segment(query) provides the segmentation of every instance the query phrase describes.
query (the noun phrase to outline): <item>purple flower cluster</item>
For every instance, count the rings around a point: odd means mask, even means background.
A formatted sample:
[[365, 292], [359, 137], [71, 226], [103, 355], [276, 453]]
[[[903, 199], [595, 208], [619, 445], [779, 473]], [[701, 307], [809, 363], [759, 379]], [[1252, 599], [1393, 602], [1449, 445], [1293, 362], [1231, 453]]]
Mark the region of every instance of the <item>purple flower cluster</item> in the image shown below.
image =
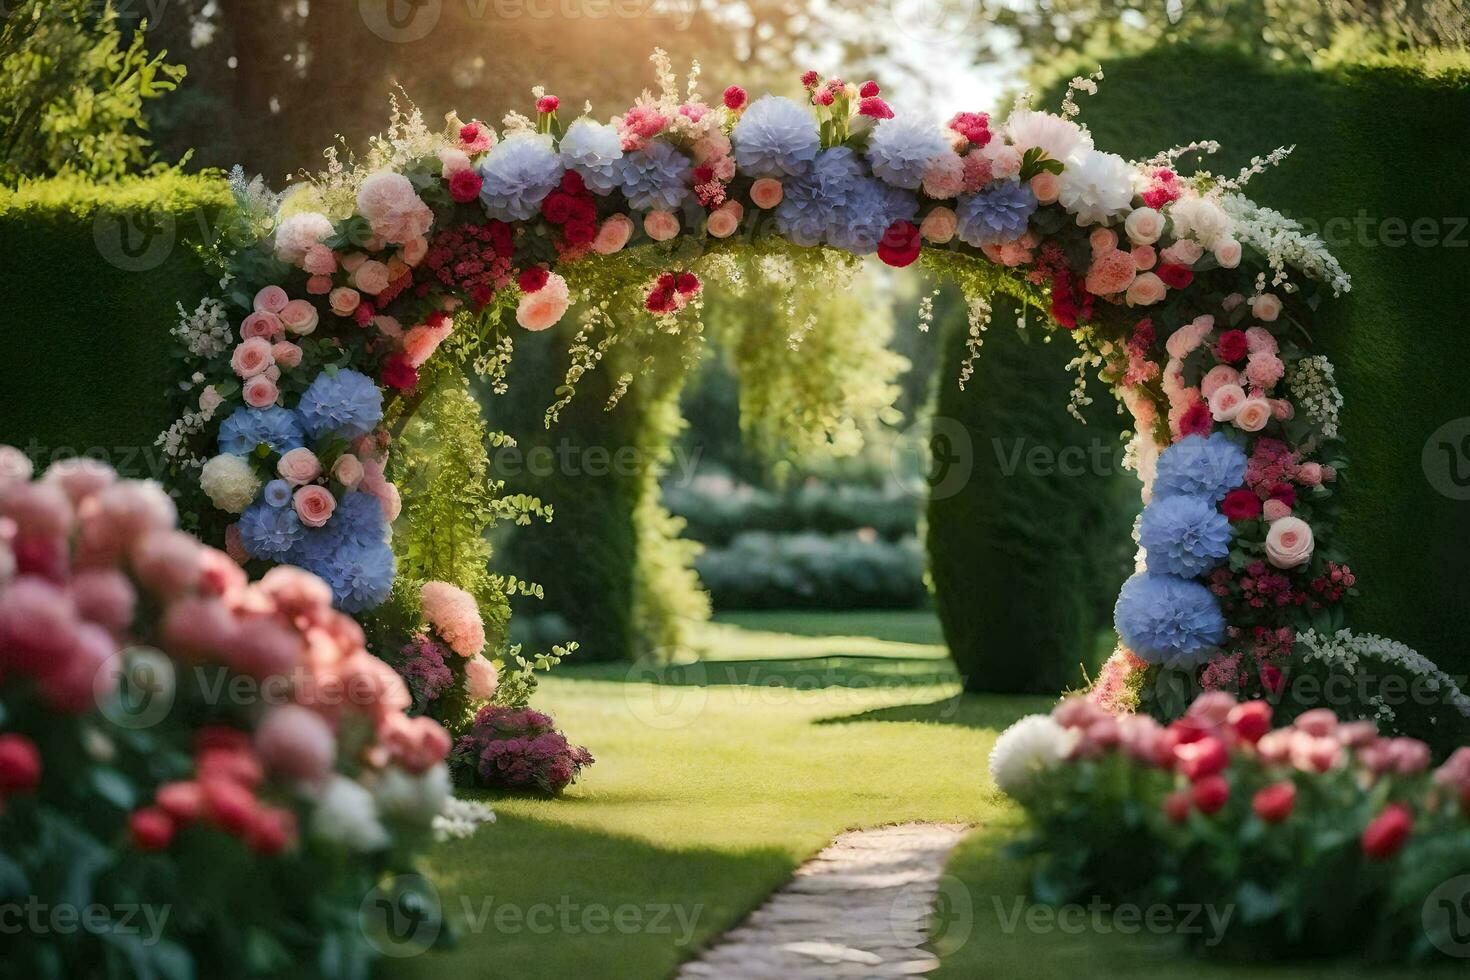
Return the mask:
[[470, 732], [458, 739], [452, 756], [458, 761], [473, 767], [481, 784], [488, 787], [518, 790], [537, 788], [546, 793], [557, 794], [576, 779], [582, 768], [595, 762], [588, 749], [572, 745], [555, 727], [550, 716], [533, 709], [488, 705], [478, 712]]
[[446, 648], [423, 634], [415, 634], [402, 649], [396, 662], [396, 668], [403, 677], [411, 692], [417, 705], [423, 706], [435, 700], [452, 687], [455, 679], [446, 662]]

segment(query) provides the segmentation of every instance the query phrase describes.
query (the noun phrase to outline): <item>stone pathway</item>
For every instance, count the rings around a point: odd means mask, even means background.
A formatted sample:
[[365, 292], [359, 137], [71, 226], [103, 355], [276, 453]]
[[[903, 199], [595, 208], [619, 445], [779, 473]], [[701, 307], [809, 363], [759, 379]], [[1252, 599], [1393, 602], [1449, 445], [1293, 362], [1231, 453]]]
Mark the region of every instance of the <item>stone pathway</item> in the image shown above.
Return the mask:
[[938, 967], [938, 959], [924, 948], [926, 926], [948, 855], [970, 830], [964, 825], [915, 823], [846, 833], [797, 870], [791, 881], [697, 959], [683, 965], [676, 980], [788, 980], [804, 978], [893, 978], [923, 975]]

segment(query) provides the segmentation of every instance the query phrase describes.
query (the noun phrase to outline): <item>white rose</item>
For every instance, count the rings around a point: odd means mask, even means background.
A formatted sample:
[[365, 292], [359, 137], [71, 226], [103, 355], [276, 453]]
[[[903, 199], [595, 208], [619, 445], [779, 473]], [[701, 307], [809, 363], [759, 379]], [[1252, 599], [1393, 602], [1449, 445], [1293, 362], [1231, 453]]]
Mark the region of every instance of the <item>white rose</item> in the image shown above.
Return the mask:
[[1257, 432], [1264, 428], [1266, 424], [1272, 417], [1272, 410], [1269, 400], [1262, 398], [1249, 398], [1241, 404], [1231, 420], [1235, 426], [1246, 432]]
[[1135, 245], [1152, 245], [1162, 236], [1164, 225], [1163, 214], [1152, 208], [1144, 207], [1132, 211], [1125, 221], [1124, 228], [1128, 238]]
[[1093, 150], [1083, 154], [1079, 160], [1068, 162], [1059, 179], [1058, 201], [1066, 211], [1075, 215], [1078, 226], [1105, 224], [1129, 210], [1134, 194], [1132, 181], [1133, 173], [1131, 166], [1120, 156]]
[[1238, 267], [1242, 257], [1242, 245], [1233, 238], [1226, 238], [1215, 245], [1213, 249], [1214, 256], [1222, 268], [1231, 269]]
[[1248, 302], [1255, 317], [1265, 322], [1273, 322], [1279, 317], [1282, 307], [1280, 299], [1272, 293], [1265, 293], [1251, 298]]
[[1213, 419], [1218, 422], [1233, 421], [1247, 402], [1246, 394], [1239, 384], [1223, 384], [1210, 395], [1208, 402]]
[[1205, 248], [1213, 248], [1220, 242], [1233, 236], [1234, 227], [1233, 219], [1213, 201], [1199, 197], [1185, 197], [1173, 203], [1170, 212], [1176, 237], [1191, 238]]
[[235, 514], [241, 513], [253, 502], [261, 484], [253, 468], [245, 458], [229, 454], [221, 454], [206, 462], [200, 473], [200, 486], [219, 510]]
[[1268, 532], [1265, 545], [1267, 559], [1273, 566], [1284, 569], [1295, 568], [1311, 560], [1314, 548], [1314, 539], [1311, 527], [1302, 519], [1288, 515], [1272, 523]]

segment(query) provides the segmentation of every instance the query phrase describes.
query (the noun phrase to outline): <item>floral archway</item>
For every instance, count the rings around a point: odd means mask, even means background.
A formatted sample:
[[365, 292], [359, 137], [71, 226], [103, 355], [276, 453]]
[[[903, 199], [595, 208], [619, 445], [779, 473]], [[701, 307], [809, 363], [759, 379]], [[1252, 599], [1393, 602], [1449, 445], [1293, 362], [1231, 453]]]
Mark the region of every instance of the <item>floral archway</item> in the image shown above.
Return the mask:
[[570, 368], [547, 422], [612, 345], [670, 333], [697, 339], [705, 283], [739, 285], [745, 257], [785, 278], [846, 276], [869, 254], [894, 267], [917, 263], [957, 283], [971, 307], [970, 350], [978, 355], [993, 294], [1018, 297], [1078, 343], [1079, 400], [1089, 371], [1097, 370], [1131, 417], [1131, 459], [1145, 487], [1137, 574], [1124, 585], [1115, 610], [1120, 643], [1096, 690], [1105, 703], [1131, 707], [1170, 689], [1142, 682], [1177, 668], [1247, 695], [1272, 690], [1298, 637], [1335, 630], [1355, 576], [1331, 542], [1342, 457], [1332, 364], [1310, 350], [1309, 324], [1319, 300], [1350, 289], [1348, 278], [1314, 235], [1241, 193], [1247, 179], [1286, 156], [1281, 149], [1232, 178], [1180, 166], [1215, 147], [1202, 142], [1131, 162], [1094, 145], [1073, 97], [1096, 82], [1078, 78], [1057, 115], [1018, 103], [1001, 125], [983, 113], [960, 113], [942, 125], [893, 112], [877, 85], [803, 75], [804, 98], [758, 97], [731, 85], [713, 105], [678, 83], [661, 53], [655, 56], [659, 87], [605, 124], [537, 89], [535, 117], [508, 114], [501, 128], [452, 116], [439, 134], [404, 112], [360, 161], [329, 155], [328, 169], [280, 198], [236, 174], [241, 234], [221, 253], [223, 296], [206, 300], [179, 325], [190, 410], [162, 438], [205, 528], [218, 531], [239, 561], [299, 564], [329, 581], [339, 609], [405, 620], [417, 615], [421, 583], [399, 581], [391, 531], [400, 509], [394, 441], [419, 408], [425, 372], [472, 367], [499, 388], [519, 330], [544, 331], [576, 309]]

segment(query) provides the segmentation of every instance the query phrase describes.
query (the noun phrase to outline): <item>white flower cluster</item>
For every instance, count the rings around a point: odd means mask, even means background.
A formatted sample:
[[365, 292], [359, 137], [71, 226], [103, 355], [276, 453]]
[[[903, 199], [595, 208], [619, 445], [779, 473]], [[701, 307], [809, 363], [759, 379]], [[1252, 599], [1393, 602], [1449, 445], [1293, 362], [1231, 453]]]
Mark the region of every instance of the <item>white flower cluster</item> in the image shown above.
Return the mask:
[[[1431, 661], [1403, 643], [1372, 634], [1356, 634], [1346, 628], [1326, 638], [1312, 629], [1298, 635], [1298, 643], [1304, 648], [1303, 659], [1307, 661], [1315, 660], [1351, 676], [1356, 675], [1364, 661], [1373, 661], [1424, 679], [1424, 689], [1434, 694], [1442, 694], [1444, 702], [1452, 706], [1463, 716], [1470, 717], [1470, 697], [1463, 693], [1453, 678], [1446, 674]], [[1380, 697], [1371, 698], [1382, 720], [1392, 721], [1395, 713]]]
[[998, 737], [989, 757], [989, 768], [992, 779], [1000, 790], [1012, 795], [1027, 788], [1038, 774], [1058, 768], [1069, 755], [1079, 738], [1078, 730], [1065, 728], [1048, 715], [1030, 715], [1019, 720]]
[[228, 513], [241, 514], [253, 501], [261, 486], [261, 482], [250, 462], [243, 457], [229, 454], [220, 454], [204, 464], [199, 477], [201, 487], [216, 507]]
[[433, 830], [436, 840], [441, 842], [452, 839], [462, 839], [472, 836], [481, 825], [495, 822], [496, 818], [492, 809], [487, 805], [478, 801], [460, 799], [452, 796], [445, 802], [442, 812], [433, 819]]
[[1339, 433], [1339, 414], [1343, 404], [1343, 397], [1335, 383], [1334, 368], [1325, 355], [1311, 355], [1300, 359], [1288, 369], [1286, 376], [1287, 384], [1296, 402], [1311, 421], [1321, 429], [1324, 439], [1336, 438]]
[[1262, 251], [1275, 273], [1274, 284], [1285, 284], [1287, 267], [1293, 267], [1329, 285], [1336, 297], [1351, 290], [1351, 280], [1318, 235], [1305, 233], [1300, 223], [1272, 209], [1261, 206], [1240, 194], [1225, 194], [1219, 202], [1235, 221], [1237, 239]]
[[171, 335], [180, 341], [193, 357], [207, 359], [222, 353], [232, 342], [232, 331], [223, 302], [215, 298], [204, 298], [192, 314], [187, 312], [180, 302], [177, 306], [181, 320], [171, 331]]

